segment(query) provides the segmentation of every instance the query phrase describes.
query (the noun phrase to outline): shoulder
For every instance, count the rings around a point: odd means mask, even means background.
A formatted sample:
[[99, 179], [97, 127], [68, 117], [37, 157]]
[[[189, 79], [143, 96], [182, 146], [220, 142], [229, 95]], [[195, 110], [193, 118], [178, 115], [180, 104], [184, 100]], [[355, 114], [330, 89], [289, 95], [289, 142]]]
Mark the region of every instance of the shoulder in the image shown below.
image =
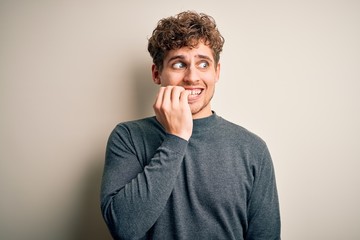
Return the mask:
[[161, 128], [155, 117], [149, 117], [145, 118], [139, 119], [134, 120], [121, 122], [117, 124], [113, 130], [113, 132], [122, 132], [133, 133], [145, 131], [150, 131], [150, 130], [155, 128], [156, 129]]
[[235, 123], [229, 121], [223, 118], [219, 117], [220, 119], [220, 123], [219, 127], [221, 131], [225, 132], [230, 139], [231, 137], [231, 140], [235, 140], [244, 143], [244, 144], [257, 145], [260, 147], [265, 147], [266, 145], [265, 141], [259, 136], [255, 133], [242, 126]]
[[154, 117], [147, 117], [145, 118], [139, 119], [127, 121], [121, 122], [116, 125], [116, 128], [138, 128], [152, 126], [157, 123], [156, 118]]
[[259, 136], [253, 132], [249, 130], [244, 127], [224, 119], [222, 119], [222, 123], [220, 125], [220, 131], [224, 132], [229, 145], [234, 147], [250, 160], [253, 164], [258, 165], [265, 165], [272, 164], [271, 156], [267, 145], [265, 141]]
[[140, 142], [144, 141], [146, 139], [152, 140], [164, 134], [163, 128], [156, 119], [155, 117], [149, 117], [145, 118], [135, 120], [127, 121], [118, 123], [112, 131], [109, 138], [112, 139], [119, 139], [123, 141]]

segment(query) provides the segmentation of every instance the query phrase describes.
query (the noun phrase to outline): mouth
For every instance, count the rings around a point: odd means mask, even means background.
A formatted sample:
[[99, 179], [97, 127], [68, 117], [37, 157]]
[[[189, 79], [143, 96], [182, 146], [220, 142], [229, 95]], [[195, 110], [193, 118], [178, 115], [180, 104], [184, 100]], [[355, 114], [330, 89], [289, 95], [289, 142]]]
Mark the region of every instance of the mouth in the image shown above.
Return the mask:
[[203, 89], [199, 88], [194, 88], [190, 89], [187, 89], [185, 90], [189, 92], [188, 98], [188, 102], [190, 103], [197, 100], [199, 98], [200, 98], [201, 95], [203, 91]]

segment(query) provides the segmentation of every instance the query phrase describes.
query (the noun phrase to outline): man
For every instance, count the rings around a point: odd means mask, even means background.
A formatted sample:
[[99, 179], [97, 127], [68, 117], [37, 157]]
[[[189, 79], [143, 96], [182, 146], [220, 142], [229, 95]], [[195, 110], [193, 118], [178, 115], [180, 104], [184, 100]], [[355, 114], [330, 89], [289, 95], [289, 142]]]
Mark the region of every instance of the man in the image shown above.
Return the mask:
[[188, 11], [160, 20], [148, 43], [148, 49], [153, 59], [152, 74], [153, 81], [161, 86], [154, 104], [155, 116], [139, 120], [118, 124], [109, 137], [101, 191], [101, 207], [103, 215], [112, 235], [116, 239], [265, 239], [280, 239], [280, 220], [278, 199], [273, 165], [267, 146], [260, 138], [243, 128], [225, 120], [212, 111], [210, 104], [220, 72], [219, 56], [223, 46], [224, 40], [220, 34], [212, 17]]

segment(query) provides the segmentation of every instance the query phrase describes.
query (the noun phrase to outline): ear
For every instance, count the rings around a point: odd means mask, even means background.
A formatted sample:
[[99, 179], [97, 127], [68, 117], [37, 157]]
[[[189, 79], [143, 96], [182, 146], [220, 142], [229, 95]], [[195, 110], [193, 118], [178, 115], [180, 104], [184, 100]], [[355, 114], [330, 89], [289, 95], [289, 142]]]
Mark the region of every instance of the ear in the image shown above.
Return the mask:
[[161, 83], [160, 77], [160, 73], [158, 69], [154, 63], [152, 66], [152, 78], [154, 83], [160, 85]]
[[221, 66], [220, 62], [219, 62], [216, 67], [216, 77], [215, 82], [218, 82], [220, 78], [220, 68], [221, 70], [220, 64]]

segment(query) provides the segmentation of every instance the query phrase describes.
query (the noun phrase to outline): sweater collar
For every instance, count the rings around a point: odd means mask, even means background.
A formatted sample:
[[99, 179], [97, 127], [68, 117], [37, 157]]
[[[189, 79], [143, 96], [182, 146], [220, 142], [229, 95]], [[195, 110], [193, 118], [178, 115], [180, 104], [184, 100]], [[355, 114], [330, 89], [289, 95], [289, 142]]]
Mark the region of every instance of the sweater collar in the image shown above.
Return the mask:
[[204, 118], [196, 119], [193, 120], [193, 134], [198, 132], [202, 132], [206, 130], [210, 129], [217, 125], [219, 123], [220, 117], [213, 111], [212, 110], [212, 115], [209, 116]]

